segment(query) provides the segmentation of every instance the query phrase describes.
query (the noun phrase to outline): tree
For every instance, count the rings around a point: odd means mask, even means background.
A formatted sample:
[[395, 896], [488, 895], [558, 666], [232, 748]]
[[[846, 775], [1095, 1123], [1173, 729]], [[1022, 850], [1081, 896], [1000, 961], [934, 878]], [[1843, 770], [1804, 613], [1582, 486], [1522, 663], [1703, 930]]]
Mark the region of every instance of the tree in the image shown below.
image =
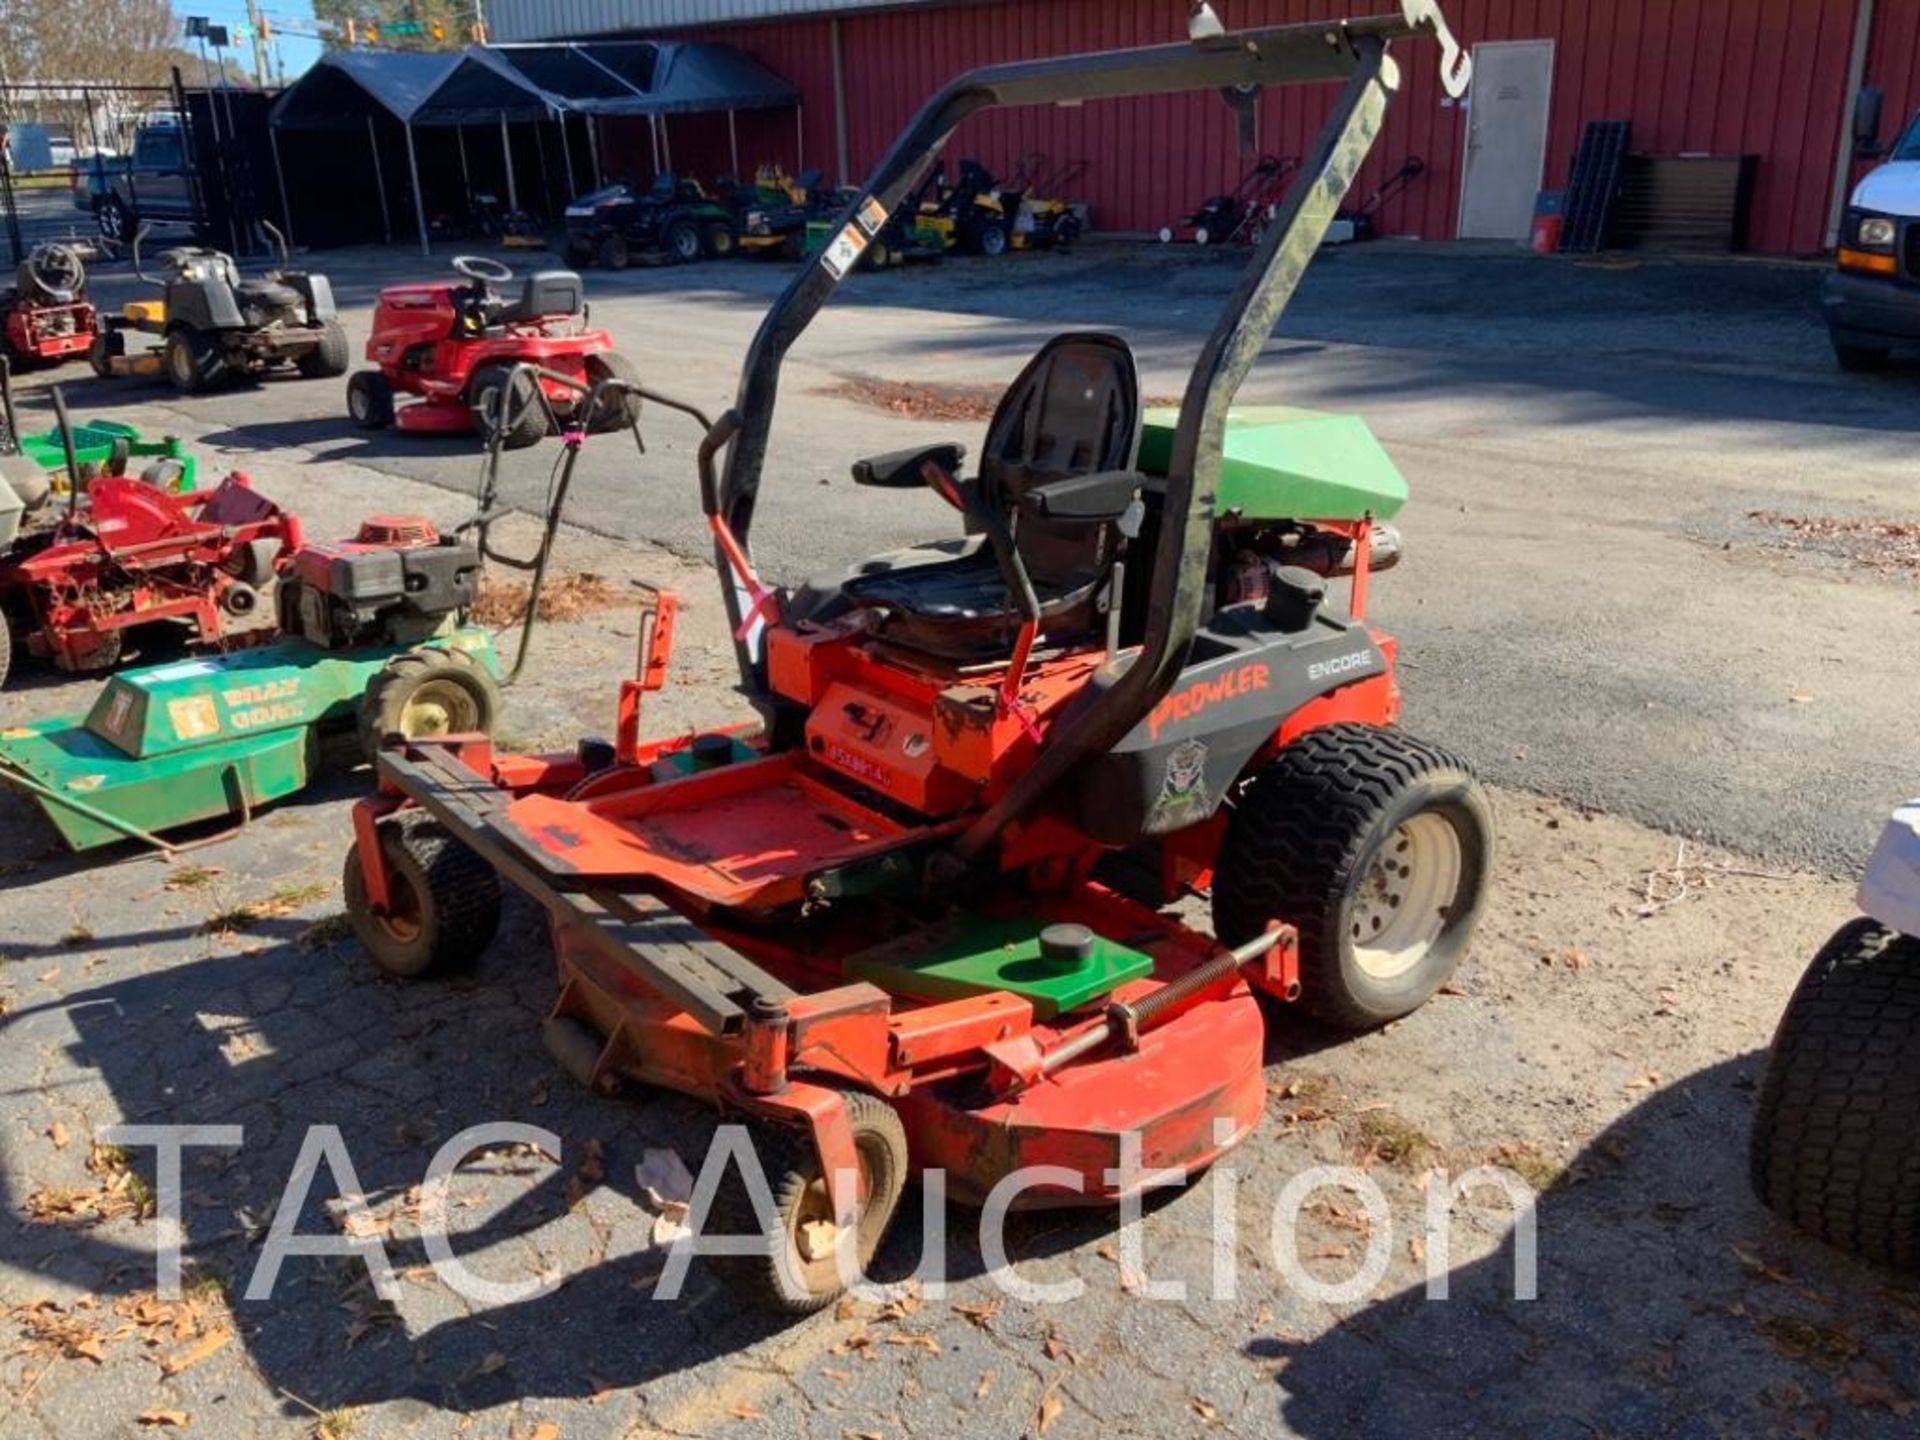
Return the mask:
[[27, 4], [0, 4], [0, 84], [42, 83], [51, 84], [155, 85], [167, 83], [177, 41], [177, 25], [169, 0], [34, 0]]
[[350, 0], [314, 0], [315, 18], [332, 47], [347, 46], [350, 20], [356, 40], [386, 50], [450, 50], [462, 48], [471, 41], [474, 11], [470, 0]]

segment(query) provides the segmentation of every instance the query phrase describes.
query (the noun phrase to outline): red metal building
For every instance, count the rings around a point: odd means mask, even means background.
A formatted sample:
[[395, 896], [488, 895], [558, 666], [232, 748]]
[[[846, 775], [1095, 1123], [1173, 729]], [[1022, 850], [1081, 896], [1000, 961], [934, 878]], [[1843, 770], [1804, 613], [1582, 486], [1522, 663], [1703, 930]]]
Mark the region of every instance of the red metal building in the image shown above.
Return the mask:
[[[1827, 246], [1845, 184], [1856, 169], [1845, 148], [1854, 91], [1861, 81], [1885, 89], [1889, 129], [1920, 107], [1920, 0], [1454, 0], [1444, 7], [1458, 36], [1477, 51], [1476, 112], [1441, 97], [1430, 54], [1404, 49], [1405, 86], [1358, 194], [1412, 155], [1425, 160], [1425, 173], [1381, 210], [1380, 232], [1434, 238], [1525, 233], [1515, 196], [1563, 184], [1586, 120], [1628, 119], [1635, 152], [1755, 156], [1748, 247], [1764, 252], [1811, 253]], [[798, 87], [805, 99], [798, 126], [790, 116], [740, 116], [736, 139], [744, 165], [763, 159], [819, 166], [829, 177], [862, 178], [914, 108], [953, 74], [986, 62], [1182, 39], [1187, 0], [985, 0], [900, 4], [837, 0], [493, 0], [489, 7], [498, 40], [617, 34], [679, 34], [724, 39], [749, 51]], [[1089, 162], [1077, 190], [1100, 229], [1149, 232], [1231, 182], [1246, 168], [1226, 107], [1199, 96], [987, 114], [963, 124], [948, 153], [976, 157], [1003, 174], [1028, 152]], [[1325, 20], [1393, 8], [1382, 0], [1215, 0], [1215, 8], [1231, 27]], [[1297, 90], [1266, 100], [1259, 116], [1260, 148], [1284, 156], [1304, 149], [1320, 108]], [[670, 152], [681, 171], [712, 175], [728, 169], [729, 139], [716, 120], [673, 121]], [[644, 172], [651, 160], [643, 136], [609, 148]]]

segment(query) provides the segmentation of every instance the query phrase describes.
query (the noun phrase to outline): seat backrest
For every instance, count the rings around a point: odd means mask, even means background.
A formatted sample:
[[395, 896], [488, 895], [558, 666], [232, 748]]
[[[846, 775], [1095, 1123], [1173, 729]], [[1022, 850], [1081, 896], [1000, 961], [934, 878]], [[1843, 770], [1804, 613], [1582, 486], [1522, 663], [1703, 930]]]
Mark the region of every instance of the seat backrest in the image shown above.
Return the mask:
[[[1055, 337], [1030, 361], [1003, 396], [988, 429], [980, 467], [981, 499], [1009, 518], [1015, 514], [1021, 497], [1032, 487], [1065, 478], [1135, 468], [1142, 420], [1137, 365], [1129, 345], [1116, 334], [1084, 331]], [[1016, 540], [1024, 561], [1037, 580], [1103, 565], [1112, 554], [1112, 526], [1052, 523], [1024, 515], [1017, 521]]]
[[584, 307], [583, 285], [580, 277], [576, 272], [561, 270], [536, 271], [525, 278], [520, 299], [503, 313], [502, 322], [527, 322], [544, 319], [573, 317], [581, 314]]

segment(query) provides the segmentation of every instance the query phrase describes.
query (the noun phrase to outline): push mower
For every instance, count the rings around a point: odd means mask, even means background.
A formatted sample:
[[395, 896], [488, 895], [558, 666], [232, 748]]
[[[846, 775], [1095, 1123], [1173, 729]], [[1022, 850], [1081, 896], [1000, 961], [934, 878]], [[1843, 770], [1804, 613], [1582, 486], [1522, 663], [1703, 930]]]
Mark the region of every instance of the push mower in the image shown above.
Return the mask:
[[1424, 160], [1416, 156], [1411, 156], [1357, 205], [1342, 209], [1328, 229], [1326, 244], [1341, 244], [1367, 241], [1377, 237], [1377, 213], [1385, 202], [1410, 186], [1426, 169]]
[[654, 262], [691, 263], [705, 256], [723, 257], [734, 252], [736, 237], [733, 212], [710, 196], [698, 182], [662, 171], [644, 193], [627, 184], [612, 184], [576, 199], [566, 207], [566, 256], [575, 264], [595, 263], [613, 269], [624, 269], [637, 258]]
[[1081, 158], [1049, 170], [1047, 156], [1036, 151], [1021, 158], [1013, 176], [1001, 190], [1001, 203], [1014, 214], [1012, 244], [1015, 249], [1045, 250], [1070, 246], [1085, 230], [1080, 209], [1062, 197], [1085, 176], [1090, 163]]
[[[1424, 1003], [1458, 964], [1487, 893], [1492, 843], [1487, 800], [1461, 761], [1396, 730], [1395, 642], [1364, 621], [1376, 524], [1404, 499], [1404, 483], [1356, 418], [1229, 408], [1380, 126], [1399, 78], [1388, 43], [1424, 33], [1440, 41], [1445, 91], [1461, 94], [1470, 69], [1432, 0], [1402, 0], [1398, 13], [986, 68], [958, 78], [920, 112], [843, 216], [841, 235], [775, 302], [746, 356], [736, 407], [705, 427], [698, 472], [744, 689], [762, 716], [759, 725], [643, 739], [642, 701], [665, 677], [674, 604], [663, 594], [643, 608], [638, 674], [620, 683], [612, 741], [582, 741], [573, 754], [507, 757], [478, 735], [387, 746], [377, 759], [381, 792], [357, 805], [344, 885], [354, 930], [383, 970], [420, 976], [471, 962], [495, 934], [502, 876], [548, 910], [561, 983], [545, 1036], [560, 1063], [595, 1088], [636, 1080], [700, 1095], [754, 1124], [776, 1214], [764, 1225], [735, 1170], [707, 1222], [711, 1231], [762, 1235], [761, 1251], [709, 1259], [752, 1297], [793, 1312], [827, 1305], [880, 1242], [910, 1169], [944, 1170], [949, 1195], [1039, 1205], [1111, 1203], [1159, 1167], [1203, 1167], [1250, 1134], [1264, 1107], [1262, 995], [1350, 1028], [1378, 1026]], [[859, 484], [935, 490], [962, 514], [968, 535], [869, 560], [847, 575], [786, 592], [760, 580], [749, 539], [784, 355], [965, 117], [987, 107], [1340, 81], [1334, 112], [1200, 356], [1178, 410], [1143, 416], [1133, 354], [1118, 335], [1074, 332], [1050, 341], [1012, 383], [990, 424], [977, 476], [960, 479], [961, 446], [935, 445], [854, 462]], [[1211, 889], [1211, 934], [1160, 908], [1171, 897]], [[1158, 882], [1138, 897], [1108, 882], [1105, 857], [1151, 872]], [[1327, 605], [1330, 575], [1345, 576], [1346, 605]]]
[[[364, 429], [397, 428], [412, 433], [463, 434], [476, 429], [489, 444], [497, 429], [510, 449], [534, 444], [549, 432], [556, 417], [567, 419], [591, 384], [606, 378], [633, 378], [634, 371], [604, 330], [586, 328], [587, 310], [581, 278], [571, 271], [541, 270], [526, 276], [518, 298], [509, 302], [493, 287], [514, 282], [515, 273], [500, 261], [478, 256], [456, 256], [452, 268], [469, 283], [447, 280], [386, 287], [380, 293], [365, 357], [379, 368], [355, 372], [347, 387], [347, 409], [354, 424]], [[599, 428], [625, 428], [633, 417], [617, 413], [599, 421]], [[395, 409], [397, 391], [421, 398]], [[545, 391], [544, 403], [536, 403], [535, 390]]]
[[1781, 1217], [1832, 1246], [1874, 1263], [1920, 1272], [1920, 799], [1896, 809], [1867, 865], [1857, 900], [1864, 914], [1841, 927], [1813, 959], [1778, 1025], [1759, 1093], [1750, 1146], [1750, 1171], [1755, 1192]]
[[98, 328], [95, 307], [86, 299], [84, 263], [72, 246], [45, 244], [35, 247], [17, 267], [14, 287], [0, 292], [0, 353], [18, 368], [44, 363], [56, 364], [73, 357], [85, 355]]
[[1262, 155], [1230, 193], [1212, 196], [1194, 211], [1158, 231], [1161, 243], [1189, 240], [1201, 246], [1228, 243], [1257, 243], [1287, 190], [1289, 178], [1300, 164], [1299, 158]]

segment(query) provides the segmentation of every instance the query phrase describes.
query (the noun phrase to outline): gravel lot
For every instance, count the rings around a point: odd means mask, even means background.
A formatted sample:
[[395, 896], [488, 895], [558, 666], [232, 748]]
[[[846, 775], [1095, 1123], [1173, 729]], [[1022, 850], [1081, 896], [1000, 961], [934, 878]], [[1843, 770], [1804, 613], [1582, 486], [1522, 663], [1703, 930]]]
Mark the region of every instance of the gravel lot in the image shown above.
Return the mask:
[[[713, 1122], [694, 1104], [655, 1093], [589, 1097], [558, 1073], [536, 1035], [552, 986], [540, 917], [519, 904], [471, 978], [410, 987], [381, 982], [337, 921], [346, 809], [364, 778], [345, 774], [183, 862], [82, 863], [54, 852], [26, 809], [0, 796], [0, 1388], [0, 1437], [143, 1434], [180, 1417], [193, 1435], [438, 1437], [1103, 1435], [1908, 1436], [1920, 1403], [1920, 1291], [1836, 1258], [1775, 1224], [1747, 1194], [1742, 1146], [1761, 1050], [1806, 956], [1852, 908], [1846, 872], [1912, 778], [1913, 577], [1813, 547], [1781, 548], [1748, 512], [1913, 516], [1909, 424], [1917, 376], [1840, 380], [1822, 352], [1808, 270], [1767, 266], [1584, 268], [1384, 246], [1319, 266], [1254, 388], [1367, 412], [1412, 479], [1408, 562], [1379, 586], [1379, 617], [1402, 636], [1412, 727], [1469, 755], [1496, 780], [1502, 854], [1491, 911], [1455, 986], [1415, 1017], [1355, 1041], [1288, 1024], [1271, 1037], [1267, 1118], [1230, 1165], [1150, 1205], [1141, 1227], [1151, 1278], [1187, 1282], [1185, 1300], [1153, 1299], [1125, 1283], [1111, 1217], [1043, 1214], [1015, 1222], [1011, 1256], [1029, 1280], [1085, 1282], [1072, 1305], [1004, 1298], [956, 1208], [944, 1299], [917, 1292], [781, 1326], [742, 1313], [696, 1269], [678, 1301], [654, 1299], [664, 1259], [637, 1166], [666, 1149], [698, 1168]], [[982, 266], [873, 277], [801, 347], [757, 542], [782, 575], [942, 529], [943, 516], [854, 492], [845, 460], [953, 426], [885, 414], [830, 392], [857, 375], [923, 384], [1004, 382], [1048, 327], [1136, 316], [1149, 391], [1177, 389], [1176, 355], [1229, 280], [1212, 258], [1089, 248], [1053, 269], [1022, 259], [991, 303]], [[72, 399], [196, 441], [210, 468], [240, 467], [325, 535], [378, 508], [458, 519], [477, 468], [468, 449], [348, 433], [332, 386], [281, 382], [196, 403], [71, 373]], [[662, 730], [740, 717], [719, 603], [694, 530], [689, 436], [658, 416], [643, 461], [598, 443], [560, 559], [564, 570], [673, 584], [686, 598], [672, 684], [652, 702]], [[744, 265], [591, 278], [596, 312], [663, 386], [713, 406], [780, 270]], [[632, 616], [619, 607], [545, 629], [506, 720], [515, 743], [555, 745], [610, 726], [614, 677], [631, 664]], [[242, 1294], [309, 1126], [337, 1125], [356, 1176], [319, 1176], [299, 1228], [337, 1233], [335, 1195], [363, 1195], [401, 1283], [382, 1303], [358, 1261], [291, 1258], [271, 1300]], [[472, 1305], [426, 1269], [417, 1190], [435, 1149], [467, 1125], [506, 1118], [553, 1130], [557, 1153], [498, 1152], [459, 1172], [449, 1205], [457, 1253], [488, 1279], [559, 1282], [523, 1303]], [[155, 1223], [115, 1212], [154, 1179], [150, 1152], [93, 1152], [95, 1129], [121, 1123], [240, 1124], [244, 1143], [187, 1155], [187, 1303], [153, 1301]], [[1332, 1302], [1281, 1282], [1267, 1226], [1286, 1181], [1313, 1164], [1358, 1165], [1387, 1199], [1386, 1225], [1334, 1190], [1308, 1204], [1296, 1243], [1312, 1275], [1338, 1280], [1382, 1243], [1387, 1276], [1362, 1298]], [[1538, 1187], [1539, 1299], [1515, 1301], [1512, 1208], [1490, 1189], [1456, 1204], [1445, 1302], [1426, 1299], [1428, 1174], [1503, 1163]], [[80, 708], [92, 687], [25, 676], [0, 702], [9, 718]], [[352, 303], [419, 266], [404, 255], [326, 257]], [[1213, 1292], [1217, 1208], [1232, 1200], [1238, 1294]], [[879, 1268], [893, 1280], [914, 1269], [920, 1211], [910, 1203]], [[517, 457], [522, 499], [542, 491], [552, 446]]]

